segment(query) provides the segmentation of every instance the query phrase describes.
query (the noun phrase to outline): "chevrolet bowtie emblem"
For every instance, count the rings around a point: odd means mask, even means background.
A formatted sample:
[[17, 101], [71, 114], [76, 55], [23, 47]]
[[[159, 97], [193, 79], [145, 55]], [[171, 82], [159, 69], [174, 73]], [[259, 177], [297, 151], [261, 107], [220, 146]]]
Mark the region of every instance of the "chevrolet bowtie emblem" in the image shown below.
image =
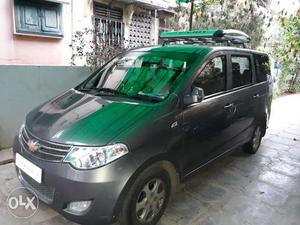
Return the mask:
[[31, 152], [36, 152], [39, 148], [39, 146], [38, 142], [33, 140], [29, 140], [27, 143], [28, 147]]

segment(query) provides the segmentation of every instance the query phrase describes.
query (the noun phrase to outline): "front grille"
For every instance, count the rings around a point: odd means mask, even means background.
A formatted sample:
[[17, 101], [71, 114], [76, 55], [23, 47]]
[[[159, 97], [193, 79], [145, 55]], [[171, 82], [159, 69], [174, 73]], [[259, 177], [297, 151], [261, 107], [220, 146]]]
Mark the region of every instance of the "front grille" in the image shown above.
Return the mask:
[[27, 186], [33, 190], [38, 196], [41, 200], [49, 204], [53, 201], [55, 189], [53, 187], [49, 187], [42, 183], [41, 184], [37, 182], [25, 173], [20, 170], [19, 170], [21, 181], [25, 182], [25, 184], [23, 185]]
[[[71, 146], [69, 145], [60, 144], [46, 141], [38, 139], [38, 138], [33, 135], [24, 127], [21, 132], [21, 136], [20, 140], [25, 150], [29, 153], [41, 159], [58, 162], [62, 161], [63, 159], [67, 154], [70, 150]], [[30, 151], [29, 148], [28, 143], [30, 140], [38, 143], [38, 147], [36, 151]]]

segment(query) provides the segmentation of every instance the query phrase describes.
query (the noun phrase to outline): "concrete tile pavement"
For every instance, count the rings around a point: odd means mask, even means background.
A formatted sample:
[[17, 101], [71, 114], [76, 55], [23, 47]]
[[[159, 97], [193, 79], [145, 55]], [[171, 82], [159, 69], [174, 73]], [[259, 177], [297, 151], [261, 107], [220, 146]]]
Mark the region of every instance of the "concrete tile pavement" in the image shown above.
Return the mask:
[[[186, 181], [182, 190], [174, 196], [161, 220], [158, 225], [273, 225], [293, 225], [300, 224], [300, 123], [300, 94], [281, 97], [273, 102], [272, 112], [268, 132], [262, 143], [261, 147], [256, 155], [248, 155], [239, 150], [228, 156], [216, 161], [204, 168], [197, 174]], [[6, 200], [8, 193], [13, 189], [20, 186], [15, 174], [13, 162], [0, 166], [0, 224], [11, 225], [21, 224], [30, 225], [40, 224], [47, 225], [75, 224], [68, 221], [43, 204], [40, 205], [38, 213], [29, 220], [20, 220], [15, 218], [7, 211]], [[2, 159], [0, 151], [0, 160]]]
[[0, 151], [0, 165], [8, 164], [9, 163], [13, 162], [13, 155], [11, 149], [4, 149]]

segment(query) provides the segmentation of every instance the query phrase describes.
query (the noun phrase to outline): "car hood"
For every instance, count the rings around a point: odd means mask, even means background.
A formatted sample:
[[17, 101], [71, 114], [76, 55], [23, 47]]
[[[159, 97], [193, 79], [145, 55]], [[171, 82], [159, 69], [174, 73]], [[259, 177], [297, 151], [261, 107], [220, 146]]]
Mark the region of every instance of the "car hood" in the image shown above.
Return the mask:
[[40, 106], [29, 113], [26, 118], [26, 129], [38, 138], [55, 142], [72, 144], [77, 145], [106, 145], [115, 137], [119, 135], [126, 130], [130, 129], [134, 129], [143, 125], [148, 121], [151, 121], [150, 117], [153, 117], [154, 111], [158, 112], [155, 103], [144, 103], [121, 100], [115, 101], [111, 101], [100, 97], [82, 93], [72, 89], [65, 93]]

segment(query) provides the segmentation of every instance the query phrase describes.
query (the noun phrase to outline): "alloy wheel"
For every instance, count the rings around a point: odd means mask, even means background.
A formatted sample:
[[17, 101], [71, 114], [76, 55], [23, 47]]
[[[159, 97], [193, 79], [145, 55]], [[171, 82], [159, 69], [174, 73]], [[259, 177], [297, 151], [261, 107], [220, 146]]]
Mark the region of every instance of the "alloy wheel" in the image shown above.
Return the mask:
[[262, 135], [261, 128], [258, 126], [255, 130], [254, 132], [252, 144], [253, 144], [253, 149], [256, 151], [258, 148], [260, 144], [261, 138], [261, 133]]
[[166, 199], [166, 188], [165, 184], [161, 179], [155, 178], [146, 183], [146, 184], [143, 188], [138, 196], [136, 204], [136, 215], [139, 222], [144, 223], [149, 223], [158, 215], [162, 208]]

